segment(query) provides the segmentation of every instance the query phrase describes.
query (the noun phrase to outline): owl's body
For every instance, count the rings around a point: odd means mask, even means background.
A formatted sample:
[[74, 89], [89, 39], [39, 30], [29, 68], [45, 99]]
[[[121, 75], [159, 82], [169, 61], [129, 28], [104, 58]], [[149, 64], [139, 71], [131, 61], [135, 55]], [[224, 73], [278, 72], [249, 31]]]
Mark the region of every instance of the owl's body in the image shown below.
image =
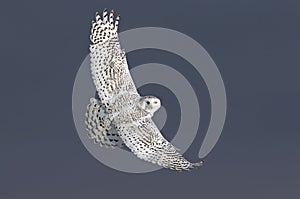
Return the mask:
[[125, 144], [136, 156], [142, 159], [164, 167], [176, 170], [188, 170], [196, 166], [201, 166], [203, 162], [195, 163], [191, 163], [184, 158], [181, 154], [177, 152], [176, 148], [163, 137], [159, 130], [151, 119], [154, 113], [160, 108], [161, 104], [158, 98], [151, 96], [140, 96], [130, 75], [125, 55], [125, 51], [121, 49], [117, 32], [118, 28], [119, 16], [115, 20], [112, 11], [109, 16], [105, 9], [102, 18], [96, 13], [96, 22], [92, 22], [90, 52], [92, 77], [100, 100], [92, 98], [88, 107], [86, 115], [86, 122], [89, 137], [101, 145], [116, 147], [121, 146]]

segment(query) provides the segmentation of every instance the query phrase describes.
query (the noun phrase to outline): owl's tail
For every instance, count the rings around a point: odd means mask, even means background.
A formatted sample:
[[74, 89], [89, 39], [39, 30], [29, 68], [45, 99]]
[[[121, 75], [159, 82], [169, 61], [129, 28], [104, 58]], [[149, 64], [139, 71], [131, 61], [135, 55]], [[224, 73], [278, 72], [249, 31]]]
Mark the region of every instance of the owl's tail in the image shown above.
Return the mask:
[[102, 19], [98, 12], [97, 12], [95, 17], [96, 19], [96, 21], [92, 21], [92, 25], [90, 39], [91, 40], [93, 44], [103, 43], [116, 37], [117, 37], [118, 26], [119, 24], [120, 16], [116, 16], [118, 17], [114, 18], [114, 13], [113, 9], [109, 14], [109, 17], [108, 14], [107, 9], [104, 9]]
[[105, 111], [105, 107], [101, 104], [100, 100], [94, 99], [96, 98], [91, 98], [89, 103], [87, 107], [85, 124], [86, 122], [86, 128], [88, 132], [89, 139], [93, 139], [95, 144], [100, 144], [100, 146], [104, 146], [117, 147], [123, 146], [123, 142], [119, 136], [119, 135], [111, 123], [110, 117]]

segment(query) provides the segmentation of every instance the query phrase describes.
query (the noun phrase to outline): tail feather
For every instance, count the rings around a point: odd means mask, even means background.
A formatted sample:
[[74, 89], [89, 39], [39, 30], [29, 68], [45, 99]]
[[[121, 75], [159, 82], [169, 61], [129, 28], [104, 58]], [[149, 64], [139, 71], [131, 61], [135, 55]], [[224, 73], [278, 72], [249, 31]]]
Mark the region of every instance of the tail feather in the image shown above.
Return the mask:
[[90, 101], [89, 105], [87, 107], [86, 118], [85, 122], [86, 124], [86, 128], [88, 131], [88, 135], [90, 139], [93, 139], [95, 144], [99, 144], [102, 146], [119, 147], [123, 146], [123, 142], [116, 130], [113, 127], [111, 123], [110, 116], [105, 112], [105, 108], [104, 107], [100, 102], [100, 101], [94, 98], [91, 98]]

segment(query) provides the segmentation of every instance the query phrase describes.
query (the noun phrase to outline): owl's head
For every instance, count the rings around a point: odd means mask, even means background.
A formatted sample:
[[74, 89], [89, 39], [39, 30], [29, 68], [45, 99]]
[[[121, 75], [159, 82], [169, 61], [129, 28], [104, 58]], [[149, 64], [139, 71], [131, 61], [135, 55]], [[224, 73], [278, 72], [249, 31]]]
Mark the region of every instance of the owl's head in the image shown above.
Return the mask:
[[141, 97], [138, 104], [140, 108], [148, 112], [152, 115], [161, 107], [161, 104], [160, 99], [156, 98], [158, 97], [150, 96], [145, 96]]

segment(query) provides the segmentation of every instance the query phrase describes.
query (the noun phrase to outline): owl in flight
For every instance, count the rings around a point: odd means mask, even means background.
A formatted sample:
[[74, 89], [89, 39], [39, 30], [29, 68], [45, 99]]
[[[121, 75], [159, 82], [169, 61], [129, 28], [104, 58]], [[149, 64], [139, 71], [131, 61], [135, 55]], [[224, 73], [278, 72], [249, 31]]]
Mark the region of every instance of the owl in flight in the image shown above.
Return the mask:
[[177, 150], [174, 146], [165, 139], [151, 118], [156, 111], [160, 108], [161, 104], [160, 100], [153, 96], [140, 96], [135, 86], [129, 71], [126, 59], [125, 51], [121, 48], [118, 37], [118, 28], [120, 17], [114, 17], [114, 11], [108, 13], [106, 9], [103, 12], [102, 18], [97, 12], [95, 19], [92, 23], [90, 38], [91, 42], [90, 49], [90, 62], [92, 77], [95, 86], [100, 99], [91, 98], [87, 107], [86, 118], [86, 125], [89, 137], [102, 146], [119, 147], [125, 145], [139, 158], [166, 168], [177, 170], [189, 170], [203, 165], [203, 161], [196, 163], [192, 163], [185, 159]]

